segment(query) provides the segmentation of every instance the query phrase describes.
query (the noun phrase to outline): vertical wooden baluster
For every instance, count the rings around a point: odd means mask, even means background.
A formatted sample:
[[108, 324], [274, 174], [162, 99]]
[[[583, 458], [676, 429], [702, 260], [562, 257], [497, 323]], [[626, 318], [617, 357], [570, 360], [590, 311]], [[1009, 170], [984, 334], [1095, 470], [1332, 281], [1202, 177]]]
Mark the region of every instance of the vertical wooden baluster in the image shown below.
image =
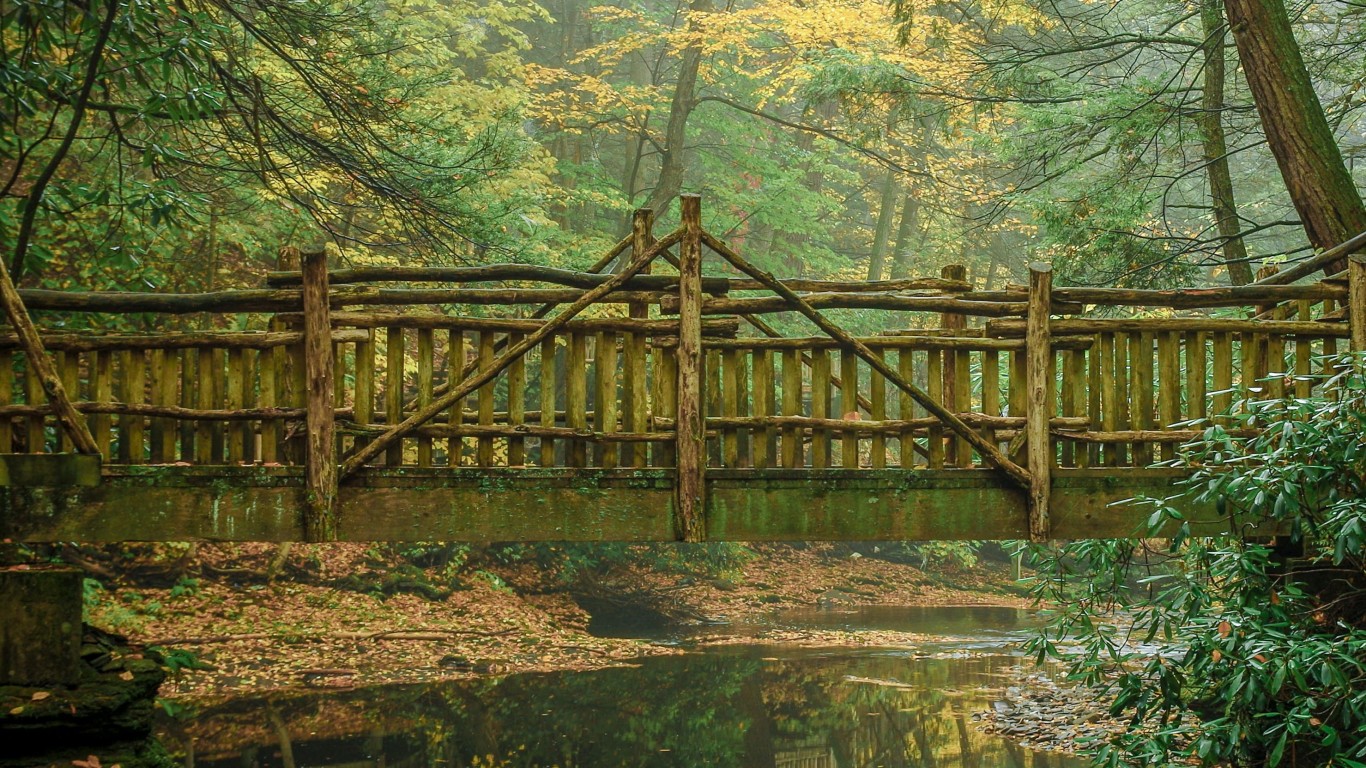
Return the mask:
[[[660, 347], [655, 349], [655, 411], [662, 418], [675, 420], [677, 416], [678, 397], [677, 388], [679, 377], [676, 347]], [[675, 441], [654, 443], [653, 466], [672, 467], [677, 464], [677, 446]]]
[[[982, 392], [981, 401], [983, 414], [989, 416], [1000, 416], [1000, 353], [995, 350], [984, 350], [982, 354]], [[984, 438], [993, 444], [997, 443], [995, 430], [989, 427], [985, 427], [981, 431]]]
[[[433, 397], [434, 385], [435, 332], [431, 329], [424, 328], [417, 331], [417, 408], [422, 409], [428, 407]], [[418, 467], [431, 467], [433, 463], [433, 439], [429, 436], [420, 436], [416, 439]]]
[[[81, 400], [79, 389], [79, 353], [62, 350], [51, 352], [55, 372], [62, 381], [62, 386], [73, 403]], [[74, 445], [70, 437], [65, 430], [58, 428], [56, 434], [58, 452], [69, 453], [74, 450]], [[93, 417], [87, 417], [88, 424], [92, 421]], [[89, 425], [93, 435], [94, 425]]]
[[[596, 352], [597, 388], [595, 414], [596, 431], [606, 434], [618, 432], [618, 363], [617, 335], [607, 332], [599, 332], [596, 341]], [[617, 445], [609, 441], [603, 441], [599, 453], [602, 468], [615, 468], [618, 464], [619, 451]]]
[[[1025, 349], [1017, 349], [1010, 352], [1008, 376], [1008, 412], [1012, 417], [1025, 418], [1028, 406], [1027, 379], [1027, 354]], [[1010, 455], [1011, 460], [1017, 463], [1023, 462], [1027, 449], [1022, 438], [1012, 441], [1017, 447]]]
[[[870, 412], [869, 416], [872, 421], [878, 422], [887, 420], [886, 395], [886, 380], [877, 371], [870, 368], [869, 375], [869, 398]], [[870, 466], [875, 469], [882, 469], [886, 467], [886, 438], [884, 432], [878, 431], [871, 436], [870, 443]], [[885, 348], [880, 347], [875, 350], [880, 360], [886, 360], [886, 352]]]
[[[257, 391], [257, 381], [259, 361], [265, 351], [258, 349], [243, 349], [243, 402], [245, 408], [254, 408], [259, 406]], [[259, 420], [245, 421], [243, 457], [244, 462], [254, 464], [259, 461], [260, 451], [258, 442]]]
[[[348, 369], [346, 352], [348, 344], [338, 342], [333, 345], [332, 353], [333, 365], [333, 386], [334, 390], [333, 399], [333, 406], [334, 410], [347, 408], [347, 378], [346, 374]], [[354, 412], [354, 403], [352, 407]]]
[[[405, 333], [402, 327], [391, 327], [386, 329], [386, 390], [385, 394], [386, 408], [386, 427], [391, 427], [403, 421], [403, 413], [405, 381]], [[404, 440], [399, 440], [385, 450], [385, 465], [393, 467], [402, 465], [404, 457]]]
[[[840, 375], [841, 379], [840, 404], [840, 418], [853, 422], [857, 420], [859, 407], [857, 397], [859, 380], [858, 373], [858, 358], [855, 352], [849, 349], [840, 349]], [[848, 430], [841, 433], [841, 468], [857, 468], [859, 464], [859, 443], [858, 432]]]
[[[811, 352], [812, 358], [810, 388], [810, 416], [817, 419], [830, 419], [831, 389], [831, 361], [828, 349], [816, 349]], [[829, 430], [817, 427], [812, 429], [811, 468], [826, 468], [830, 466], [830, 453]]]
[[[226, 374], [227, 364], [227, 349], [215, 348], [212, 353], [214, 383], [211, 408], [223, 409], [227, 401], [228, 378]], [[226, 447], [228, 428], [228, 422], [216, 421], [211, 423], [211, 463], [218, 465], [226, 463]], [[306, 385], [302, 391], [307, 392]]]
[[[802, 375], [803, 369], [800, 352], [794, 349], [782, 349], [782, 415], [787, 416], [796, 416], [801, 414]], [[795, 426], [785, 426], [782, 435], [782, 467], [787, 468], [795, 468], [804, 465], [803, 429]]]
[[[1084, 417], [1088, 416], [1087, 390], [1087, 359], [1085, 350], [1072, 350], [1068, 352], [1067, 364], [1072, 370], [1071, 375], [1074, 385], [1070, 391], [1072, 416]], [[1074, 466], [1081, 467], [1089, 466], [1087, 445], [1083, 443], [1075, 443], [1073, 459]]]
[[1186, 416], [1188, 420], [1203, 420], [1207, 415], [1207, 383], [1208, 367], [1207, 334], [1200, 332], [1192, 332], [1185, 335], [1186, 391]]
[[[1092, 339], [1092, 345], [1085, 353], [1087, 357], [1087, 386], [1086, 413], [1088, 417], [1088, 430], [1096, 430], [1102, 422], [1101, 354], [1099, 334]], [[1101, 466], [1101, 445], [1096, 443], [1086, 444], [1086, 467]]]
[[[1321, 351], [1323, 366], [1321, 373], [1324, 378], [1330, 378], [1338, 373], [1336, 366], [1338, 351], [1338, 338], [1325, 336], [1321, 339], [1322, 347]], [[1335, 311], [1338, 303], [1330, 299], [1324, 301], [1322, 311], [1325, 315]]]
[[[463, 381], [468, 359], [467, 347], [463, 330], [456, 328], [448, 329], [447, 366], [448, 386], [453, 387]], [[447, 438], [447, 462], [449, 467], [459, 467], [463, 462], [465, 439], [457, 435]], [[462, 398], [452, 404], [447, 415], [447, 425], [459, 428], [464, 422], [466, 398]]]
[[[754, 351], [753, 374], [753, 394], [754, 416], [759, 417], [775, 416], [776, 394], [774, 381], [773, 352], [769, 348]], [[769, 468], [773, 465], [776, 431], [768, 426], [755, 431], [753, 443], [753, 467], [758, 468]]]
[[[366, 339], [357, 343], [355, 347], [355, 390], [353, 411], [355, 422], [362, 427], [373, 423], [375, 388], [375, 333], [373, 328], [366, 331], [367, 335]], [[354, 447], [358, 448], [367, 443], [368, 439], [362, 435], [353, 440]], [[263, 366], [262, 375], [267, 371]]]
[[[1151, 360], [1153, 350], [1146, 348], [1147, 355], [1140, 355], [1140, 350], [1144, 351], [1142, 333], [1129, 333], [1122, 337], [1126, 345], [1128, 369], [1124, 384], [1126, 399], [1121, 407], [1125, 425], [1132, 430], [1139, 431], [1147, 429], [1151, 420], [1151, 409], [1145, 411], [1143, 396], [1143, 381], [1144, 358]], [[1128, 445], [1129, 463], [1135, 466], [1144, 466], [1152, 460], [1145, 457], [1139, 441], [1134, 441]], [[1151, 371], [1151, 363], [1146, 368]], [[1151, 395], [1147, 400], [1151, 403]], [[1151, 392], [1151, 386], [1146, 387]]]
[[[647, 365], [647, 340], [644, 333], [626, 333], [623, 337], [623, 415], [624, 431], [636, 434], [646, 433], [649, 429], [649, 411]], [[643, 467], [648, 463], [649, 447], [646, 442], [627, 442], [620, 447], [621, 459], [627, 467]]]
[[1250, 333], [1239, 333], [1237, 338], [1241, 361], [1240, 388], [1242, 397], [1256, 399], [1262, 385], [1257, 382], [1259, 363], [1257, 359], [1258, 344], [1256, 334]]
[[[1138, 333], [1130, 336], [1130, 363], [1134, 374], [1131, 394], [1133, 399], [1133, 416], [1134, 428], [1140, 430], [1152, 430], [1154, 418], [1154, 354], [1152, 333]], [[1147, 466], [1153, 462], [1152, 444], [1139, 442], [1135, 447], [1134, 463], [1138, 466]]]
[[[912, 429], [903, 429], [898, 437], [899, 459], [898, 467], [905, 469], [910, 469], [916, 466], [915, 433]], [[906, 382], [914, 382], [918, 380], [913, 349], [907, 346], [898, 350], [897, 372]], [[898, 388], [898, 420], [908, 421], [916, 416], [916, 406], [910, 395]]]
[[[587, 430], [587, 361], [586, 338], [582, 333], [571, 333], [568, 340], [569, 344], [565, 373], [566, 381], [565, 415], [566, 427], [580, 431]], [[572, 467], [585, 467], [587, 463], [587, 447], [583, 439], [572, 439], [568, 445], [566, 465]]]
[[[721, 406], [719, 415], [723, 417], [735, 417], [739, 415], [738, 400], [739, 379], [737, 370], [740, 351], [733, 348], [727, 348], [721, 356]], [[721, 465], [730, 468], [739, 467], [739, 430], [735, 428], [722, 429], [721, 448]]]
[[[1312, 390], [1312, 351], [1313, 338], [1305, 336], [1298, 336], [1293, 339], [1294, 345], [1294, 397], [1301, 399], [1310, 397]], [[1299, 319], [1308, 321], [1312, 319], [1313, 302], [1307, 300], [1300, 300], [1298, 304]]]
[[[179, 374], [178, 401], [180, 406], [186, 408], [194, 408], [196, 404], [195, 384], [198, 350], [187, 348], [179, 351], [179, 367], [173, 370], [173, 374]], [[177, 419], [175, 423], [177, 438], [177, 453], [179, 460], [190, 463], [194, 462], [194, 452], [195, 422], [188, 419]]]
[[[1078, 375], [1079, 371], [1074, 359], [1080, 355], [1079, 350], [1065, 350], [1063, 354], [1061, 389], [1061, 416], [1072, 417], [1079, 415], [1076, 406], [1076, 392], [1082, 388], [1082, 382]], [[1059, 448], [1059, 466], [1070, 467], [1078, 466], [1077, 461], [1078, 446], [1074, 441], [1062, 439], [1057, 441]]]
[[[701, 405], [704, 424], [707, 417], [721, 416], [723, 407], [722, 398], [722, 378], [721, 351], [713, 349], [706, 349], [703, 356], [702, 379], [705, 388]], [[717, 431], [717, 436], [705, 442], [706, 459], [709, 465], [721, 465], [722, 444], [728, 434], [733, 433], [733, 429], [723, 428]]]
[[[1114, 397], [1116, 405], [1115, 409], [1117, 417], [1116, 430], [1127, 430], [1132, 428], [1132, 421], [1129, 384], [1132, 374], [1128, 356], [1129, 348], [1128, 335], [1123, 333], [1114, 333], [1113, 353], [1115, 380]], [[1132, 454], [1128, 443], [1117, 443], [1112, 446], [1118, 466], [1128, 466]]]
[[[945, 402], [944, 379], [944, 350], [929, 349], [927, 366], [928, 394], [931, 399], [942, 404]], [[946, 451], [943, 426], [937, 424], [928, 429], [928, 464], [931, 469], [942, 469], [945, 465]], [[949, 403], [949, 408], [953, 407], [954, 403]]]
[[1286, 394], [1285, 375], [1287, 370], [1285, 353], [1286, 337], [1282, 334], [1277, 333], [1266, 336], [1267, 360], [1267, 374], [1269, 378], [1268, 387], [1270, 397], [1276, 399], [1284, 398]]
[[1233, 401], [1233, 356], [1232, 333], [1218, 332], [1213, 335], [1212, 385], [1214, 390], [1211, 406], [1216, 423], [1227, 423], [1223, 416], [1229, 412]]
[[[554, 335], [543, 340], [540, 346], [540, 361], [539, 372], [540, 380], [539, 401], [541, 426], [551, 428], [556, 427], [556, 343]], [[543, 467], [555, 466], [554, 447], [554, 439], [544, 436], [540, 439], [539, 465]]]
[[[955, 371], [953, 379], [957, 382], [952, 410], [958, 413], [972, 412], [973, 394], [971, 371], [971, 352], [967, 350], [957, 350], [952, 358]], [[963, 437], [954, 437], [956, 463], [953, 465], [966, 468], [973, 465], [973, 452], [970, 444]]]
[[[241, 410], [245, 404], [245, 383], [244, 350], [240, 348], [232, 348], [227, 351], [226, 370], [226, 407], [231, 410]], [[245, 460], [246, 422], [239, 420], [228, 421], [225, 451], [226, 464], [237, 465]]]
[[[111, 351], [102, 350], [95, 353], [91, 390], [91, 401], [98, 403], [110, 403], [113, 399], [112, 381], [113, 373], [113, 355]], [[107, 414], [95, 414], [89, 421], [91, 430], [100, 454], [106, 462], [112, 461], [111, 448], [111, 416]], [[69, 395], [75, 400], [72, 390], [68, 390]]]
[[[213, 348], [198, 348], [196, 353], [195, 394], [195, 406], [203, 411], [213, 408], [213, 400], [216, 387], [216, 378], [214, 374], [214, 359]], [[213, 424], [204, 420], [197, 420], [194, 425], [193, 448], [193, 462], [197, 464], [208, 464], [212, 462], [213, 454]]]
[[[523, 356], [514, 361], [508, 368], [508, 422], [510, 426], [517, 427], [525, 424], [525, 402], [527, 378], [526, 373], [526, 358]], [[521, 437], [513, 437], [508, 439], [507, 462], [509, 467], [524, 467], [526, 463], [525, 439]], [[507, 338], [506, 348], [510, 348], [524, 341], [525, 334], [519, 333], [510, 333]]]
[[[751, 415], [750, 392], [750, 360], [751, 350], [738, 350], [736, 373], [736, 386], [737, 416], [744, 417]], [[749, 428], [745, 428], [738, 431], [737, 437], [740, 467], [752, 467], [750, 456], [751, 445], [756, 436], [761, 436], [762, 432]]]
[[[272, 405], [287, 407], [293, 406], [289, 381], [290, 367], [289, 357], [295, 347], [281, 345], [270, 349], [269, 376], [272, 382]], [[263, 456], [271, 455], [270, 463], [286, 464], [290, 462], [290, 455], [285, 441], [289, 423], [282, 419], [271, 421], [269, 431], [263, 427]], [[286, 324], [278, 318], [271, 318], [270, 329], [277, 332], [287, 330]], [[272, 443], [273, 447], [267, 449], [266, 443]], [[267, 366], [263, 362], [263, 377]], [[174, 365], [174, 357], [167, 359]]]
[[[47, 453], [45, 416], [40, 414], [31, 416], [26, 419], [26, 432], [25, 436], [27, 453]], [[47, 402], [37, 370], [32, 360], [25, 354], [25, 403], [31, 406], [42, 406]], [[66, 387], [68, 397], [75, 401], [79, 399], [78, 393]], [[64, 431], [59, 428], [58, 432]]]
[[[179, 398], [178, 388], [181, 379], [178, 369], [181, 363], [181, 354], [174, 350], [154, 350], [152, 354], [153, 399], [157, 404], [170, 406], [176, 404]], [[157, 418], [152, 421], [152, 463], [171, 463], [177, 461], [177, 441], [179, 429], [177, 421], [170, 418]]]
[[[1102, 431], [1113, 432], [1119, 429], [1119, 411], [1118, 380], [1121, 370], [1117, 376], [1116, 365], [1116, 339], [1114, 333], [1100, 333], [1097, 337], [1099, 372], [1100, 412], [1099, 421]], [[1105, 466], [1116, 466], [1120, 463], [1116, 444], [1105, 444], [1102, 451], [1101, 460]]]
[[[0, 405], [9, 405], [13, 403], [14, 397], [14, 386], [13, 353], [8, 350], [0, 350]], [[14, 453], [13, 428], [13, 420], [9, 417], [0, 417], [0, 453]]]
[[[279, 383], [275, 352], [279, 347], [261, 350], [258, 358], [260, 370], [258, 405], [263, 408], [273, 408], [279, 405]], [[279, 451], [280, 419], [263, 419], [260, 424], [260, 438], [259, 459], [264, 464], [275, 464], [279, 462]], [[153, 450], [157, 450], [156, 420], [152, 420], [153, 434], [152, 438]], [[155, 350], [152, 358], [154, 372], [159, 367]], [[157, 461], [154, 453], [153, 462]]]
[[[1182, 380], [1180, 373], [1180, 335], [1175, 332], [1164, 332], [1158, 336], [1159, 375], [1157, 384], [1158, 390], [1158, 427], [1162, 430], [1169, 430], [1181, 420], [1180, 403]], [[1165, 461], [1173, 459], [1175, 455], [1175, 445], [1165, 441], [1159, 445], [1159, 457]]]
[[[494, 425], [495, 393], [496, 379], [479, 388], [477, 397], [479, 416], [478, 423], [482, 426]], [[478, 338], [478, 364], [481, 371], [491, 368], [495, 357], [495, 331], [480, 331]], [[495, 439], [489, 435], [478, 438], [477, 453], [477, 461], [479, 467], [492, 467], [495, 459]]]
[[[1062, 385], [1062, 378], [1059, 374], [1059, 360], [1060, 352], [1052, 348], [1050, 336], [1050, 345], [1047, 353], [1048, 367], [1045, 380], [1048, 385], [1046, 389], [1046, 409], [1050, 419], [1061, 414], [1059, 391]], [[1051, 466], [1058, 467], [1059, 449], [1059, 441], [1052, 437], [1050, 425], [1049, 432], [1048, 448]]]

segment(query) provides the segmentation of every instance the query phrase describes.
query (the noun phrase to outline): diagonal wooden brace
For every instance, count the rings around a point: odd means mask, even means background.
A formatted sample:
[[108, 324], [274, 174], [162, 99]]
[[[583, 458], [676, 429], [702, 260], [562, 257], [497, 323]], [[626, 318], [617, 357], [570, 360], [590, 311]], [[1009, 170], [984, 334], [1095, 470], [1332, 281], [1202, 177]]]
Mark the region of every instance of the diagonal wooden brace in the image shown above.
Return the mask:
[[489, 367], [467, 376], [460, 385], [450, 390], [360, 448], [342, 462], [339, 479], [344, 480], [395, 443], [438, 415], [475, 390], [489, 382], [516, 360], [561, 328], [580, 312], [625, 283], [648, 265], [663, 252], [680, 241], [683, 231], [679, 229], [660, 240], [646, 252], [637, 256], [626, 268], [595, 288], [589, 290], [557, 316], [494, 359]]
[[927, 412], [939, 419], [952, 431], [973, 446], [990, 464], [1003, 472], [1017, 485], [1027, 491], [1031, 486], [1030, 475], [1026, 470], [1013, 462], [994, 445], [922, 390], [903, 378], [867, 346], [824, 317], [799, 295], [785, 286], [772, 275], [759, 269], [711, 234], [703, 233], [703, 242], [738, 269], [784, 298], [796, 310], [808, 318], [824, 332], [850, 348], [871, 367], [925, 408]]

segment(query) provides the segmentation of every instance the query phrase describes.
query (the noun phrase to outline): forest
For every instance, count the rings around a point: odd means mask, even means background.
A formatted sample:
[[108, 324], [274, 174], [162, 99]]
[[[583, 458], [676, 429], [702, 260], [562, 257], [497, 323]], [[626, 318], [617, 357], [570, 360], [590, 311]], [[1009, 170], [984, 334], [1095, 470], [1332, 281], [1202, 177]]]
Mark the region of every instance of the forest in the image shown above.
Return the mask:
[[[281, 245], [337, 244], [343, 265], [517, 262], [583, 268], [628, 230], [631, 210], [651, 207], [662, 221], [675, 220], [679, 191], [703, 193], [712, 227], [780, 276], [869, 278], [936, 274], [944, 264], [966, 264], [973, 284], [987, 290], [1022, 281], [1029, 260], [1052, 261], [1060, 284], [1139, 287], [1248, 283], [1261, 266], [1293, 261], [1366, 230], [1355, 163], [1362, 152], [1362, 9], [1355, 3], [1203, 2], [797, 2], [595, 4], [588, 2], [190, 3], [105, 1], [93, 7], [63, 2], [7, 2], [3, 10], [3, 226], [11, 275], [21, 284], [56, 288], [189, 291], [257, 283]], [[1247, 45], [1229, 31], [1228, 14], [1244, 14]]]
[[[339, 368], [321, 394], [353, 431], [325, 443], [348, 475], [368, 466], [527, 468], [578, 470], [669, 466], [687, 414], [698, 422], [694, 469], [808, 468], [818, 470], [940, 470], [989, 465], [1036, 479], [1054, 469], [1178, 470], [1193, 504], [1142, 498], [1147, 525], [1127, 539], [766, 546], [714, 542], [693, 548], [498, 543], [322, 546], [5, 544], [0, 562], [60, 561], [82, 567], [86, 614], [152, 645], [177, 686], [203, 646], [251, 640], [184, 692], [353, 676], [376, 645], [388, 672], [411, 664], [464, 676], [628, 666], [637, 648], [587, 634], [589, 605], [619, 607], [623, 583], [692, 621], [721, 605], [747, 618], [805, 600], [826, 608], [918, 590], [929, 603], [964, 599], [952, 580], [991, 581], [990, 600], [1055, 610], [1025, 644], [1036, 660], [1085, 692], [1107, 737], [1070, 745], [1094, 765], [1366, 766], [1366, 381], [1362, 354], [1366, 216], [1366, 6], [1356, 0], [264, 0], [0, 0], [0, 300], [22, 338], [15, 288], [31, 299], [59, 371], [1, 351], [2, 445], [62, 454], [73, 444], [34, 399], [48, 384], [86, 390], [96, 452], [137, 465], [294, 465], [313, 413], [282, 362], [309, 334], [258, 311], [80, 311], [89, 292], [187, 295], [297, 285], [307, 311], [309, 273], [492, 266], [532, 298], [530, 274], [592, 278], [536, 311], [540, 299], [461, 305], [461, 328], [395, 311], [318, 346]], [[402, 753], [477, 766], [612, 760], [708, 742], [710, 759], [772, 765], [830, 747], [830, 763], [928, 765], [950, 753], [967, 766], [989, 754], [1023, 767], [1055, 764], [1010, 742], [983, 742], [961, 700], [995, 712], [1006, 735], [1028, 694], [982, 699], [981, 668], [936, 667], [926, 705], [881, 657], [850, 676], [796, 657], [720, 655], [695, 665], [722, 684], [717, 698], [616, 701], [641, 683], [628, 671], [395, 695]], [[691, 231], [702, 286], [698, 194], [705, 209], [706, 280], [815, 286], [926, 278], [996, 308], [992, 321], [962, 321], [947, 294], [873, 295], [950, 308], [908, 315], [855, 301], [805, 317], [849, 330], [818, 349], [798, 346], [806, 323], [786, 294], [766, 320], [700, 317], [685, 340], [683, 298], [593, 304], [558, 348], [548, 308], [590, 295], [638, 264], [603, 254], [665, 254]], [[521, 717], [520, 700], [543, 695], [629, 709], [632, 736], [576, 753], [563, 735]], [[1323, 278], [1281, 305], [1172, 299], [1182, 291], [1257, 285]], [[193, 341], [270, 330], [272, 352]], [[411, 413], [450, 407], [449, 421], [390, 436]], [[293, 768], [287, 730], [272, 699], [266, 736]], [[643, 679], [685, 680], [693, 662], [654, 661]], [[714, 314], [738, 315], [762, 299], [707, 296]], [[805, 572], [749, 584], [766, 556]], [[1205, 536], [1195, 504], [1237, 527], [1234, 535]], [[1016, 466], [1029, 429], [1056, 453]], [[495, 353], [536, 351], [493, 384]], [[1120, 319], [1112, 292], [1160, 298]], [[639, 239], [643, 208], [674, 242]], [[213, 759], [275, 766], [252, 746]], [[328, 664], [302, 665], [294, 645], [317, 642]], [[282, 705], [305, 720], [331, 705], [310, 699]], [[676, 411], [645, 412], [647, 340], [652, 404], [673, 398]], [[464, 624], [436, 632], [422, 622], [444, 609]], [[718, 381], [677, 368], [686, 348]], [[192, 760], [201, 725], [175, 725]], [[925, 357], [917, 339], [937, 323], [942, 337]], [[64, 701], [40, 691], [8, 711]], [[1042, 388], [1095, 392], [1058, 404]], [[356, 623], [339, 643], [328, 610]], [[363, 687], [340, 710], [362, 721]], [[825, 632], [820, 647], [871, 643]], [[495, 662], [470, 660], [510, 635]], [[445, 642], [401, 653], [388, 641]], [[294, 653], [275, 670], [251, 657]], [[824, 715], [802, 710], [808, 699], [834, 702]], [[1285, 323], [1258, 340], [1253, 320]], [[872, 353], [860, 340], [902, 334]], [[658, 741], [659, 729], [706, 735]], [[690, 414], [676, 406], [691, 375]], [[90, 330], [126, 336], [82, 342]]]

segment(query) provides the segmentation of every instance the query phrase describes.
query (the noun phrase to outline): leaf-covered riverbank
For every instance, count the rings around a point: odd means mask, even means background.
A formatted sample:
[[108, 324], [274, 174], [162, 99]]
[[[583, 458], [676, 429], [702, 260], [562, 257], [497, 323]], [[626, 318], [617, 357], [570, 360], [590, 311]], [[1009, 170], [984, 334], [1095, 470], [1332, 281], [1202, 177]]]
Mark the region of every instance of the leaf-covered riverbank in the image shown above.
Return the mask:
[[[677, 644], [595, 636], [589, 632], [590, 613], [582, 606], [654, 613], [673, 626], [753, 620], [784, 608], [849, 608], [861, 605], [1025, 605], [1009, 588], [1009, 569], [1002, 563], [979, 563], [971, 568], [940, 566], [933, 573], [838, 545], [766, 546], [716, 572], [661, 569], [651, 557], [629, 557], [568, 582], [533, 558], [492, 558], [482, 555], [461, 563], [454, 576], [449, 562], [397, 566], [363, 545], [295, 546], [284, 555], [270, 545], [204, 545], [184, 554], [183, 575], [169, 586], [147, 586], [148, 579], [127, 578], [120, 588], [92, 587], [87, 597], [89, 620], [145, 644], [192, 651], [205, 669], [184, 670], [163, 687], [162, 697], [219, 698], [266, 690], [425, 681], [510, 672], [592, 668], [625, 664], [644, 656], [679, 653]], [[744, 641], [824, 645], [902, 645], [925, 639], [908, 633], [776, 628], [752, 635]], [[699, 636], [701, 644], [737, 642], [733, 636]]]

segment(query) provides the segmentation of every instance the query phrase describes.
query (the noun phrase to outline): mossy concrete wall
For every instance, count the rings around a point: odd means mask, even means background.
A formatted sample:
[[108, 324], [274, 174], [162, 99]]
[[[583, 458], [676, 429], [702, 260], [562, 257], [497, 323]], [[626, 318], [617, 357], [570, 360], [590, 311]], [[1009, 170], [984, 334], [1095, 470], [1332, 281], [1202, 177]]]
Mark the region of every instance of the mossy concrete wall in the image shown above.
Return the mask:
[[[548, 469], [399, 468], [365, 470], [340, 487], [337, 536], [346, 541], [668, 541], [675, 535], [673, 476], [670, 469]], [[709, 470], [706, 481], [705, 536], [711, 540], [997, 540], [1027, 537], [1024, 496], [995, 472], [984, 470], [765, 470]], [[0, 488], [0, 537], [20, 541], [150, 541], [185, 540], [302, 541], [302, 472], [296, 467], [106, 467], [98, 487]], [[1093, 469], [1055, 471], [1052, 490], [1052, 537], [1064, 539], [1143, 536], [1151, 507], [1125, 501], [1136, 496], [1164, 497], [1175, 492], [1182, 473], [1173, 470]], [[1211, 504], [1180, 504], [1197, 533], [1227, 533], [1230, 523], [1218, 518]]]
[[0, 685], [72, 685], [79, 681], [82, 607], [82, 574], [73, 569], [10, 569], [0, 570]]

